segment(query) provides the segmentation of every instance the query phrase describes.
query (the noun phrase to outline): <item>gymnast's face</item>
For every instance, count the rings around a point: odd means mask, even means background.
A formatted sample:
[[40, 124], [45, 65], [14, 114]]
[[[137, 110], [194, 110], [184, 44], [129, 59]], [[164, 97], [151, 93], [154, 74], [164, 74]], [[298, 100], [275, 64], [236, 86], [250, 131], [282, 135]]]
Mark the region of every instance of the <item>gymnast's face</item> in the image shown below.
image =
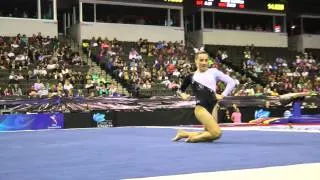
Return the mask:
[[197, 67], [200, 72], [205, 72], [208, 68], [208, 54], [202, 53], [204, 54], [200, 54], [197, 56], [196, 63]]

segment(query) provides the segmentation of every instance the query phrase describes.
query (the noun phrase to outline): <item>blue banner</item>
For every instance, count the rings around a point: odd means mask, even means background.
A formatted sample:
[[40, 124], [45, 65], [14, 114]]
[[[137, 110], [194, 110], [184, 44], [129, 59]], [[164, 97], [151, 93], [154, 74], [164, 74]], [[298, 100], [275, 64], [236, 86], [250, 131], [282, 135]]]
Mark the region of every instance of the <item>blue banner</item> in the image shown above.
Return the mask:
[[115, 126], [116, 124], [114, 122], [114, 113], [113, 113], [110, 111], [93, 111], [92, 114], [92, 120], [96, 123], [98, 128], [110, 128]]
[[4, 115], [0, 115], [0, 131], [9, 131], [26, 130], [30, 130], [51, 129], [62, 129], [64, 126], [64, 118], [62, 113], [48, 113], [46, 114], [16, 114]]
[[259, 109], [261, 110], [256, 110], [255, 113], [255, 119], [265, 118], [269, 118], [270, 116], [270, 111], [267, 111], [263, 109]]

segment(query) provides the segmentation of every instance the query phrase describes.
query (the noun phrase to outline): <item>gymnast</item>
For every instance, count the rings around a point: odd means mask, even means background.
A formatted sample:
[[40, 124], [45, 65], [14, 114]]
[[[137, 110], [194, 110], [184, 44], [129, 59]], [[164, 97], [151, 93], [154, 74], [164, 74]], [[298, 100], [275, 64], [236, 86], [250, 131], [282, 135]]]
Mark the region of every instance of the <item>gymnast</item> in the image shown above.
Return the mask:
[[317, 95], [313, 93], [315, 92], [310, 91], [306, 92], [301, 92], [293, 93], [289, 93], [282, 95], [279, 96], [279, 100], [281, 104], [282, 105], [284, 106], [289, 104], [292, 103], [292, 116], [295, 117], [300, 117], [301, 115], [301, 110], [302, 102], [308, 97], [312, 97], [310, 96]]
[[[189, 100], [191, 96], [185, 92], [189, 85], [191, 85], [192, 90], [196, 98], [196, 105], [194, 111], [196, 117], [201, 124], [204, 125], [204, 132], [189, 132], [182, 130], [178, 130], [177, 135], [171, 140], [176, 141], [186, 138], [185, 142], [189, 142], [191, 143], [212, 141], [216, 140], [220, 138], [222, 133], [220, 128], [218, 124], [217, 114], [219, 107], [219, 101], [223, 99], [224, 97], [229, 95], [236, 85], [236, 83], [234, 79], [215, 68], [208, 68], [208, 60], [209, 54], [202, 48], [200, 49], [195, 49], [195, 62], [197, 67], [196, 71], [185, 78], [180, 88], [177, 93], [181, 98], [185, 100]], [[222, 81], [227, 84], [226, 88], [222, 94], [216, 94], [216, 84], [218, 80]]]
[[306, 91], [308, 92], [303, 92], [289, 93], [281, 95], [279, 95], [279, 100], [282, 106], [283, 105], [287, 105], [296, 100], [300, 100], [302, 101], [308, 96], [312, 96], [313, 92], [311, 91]]

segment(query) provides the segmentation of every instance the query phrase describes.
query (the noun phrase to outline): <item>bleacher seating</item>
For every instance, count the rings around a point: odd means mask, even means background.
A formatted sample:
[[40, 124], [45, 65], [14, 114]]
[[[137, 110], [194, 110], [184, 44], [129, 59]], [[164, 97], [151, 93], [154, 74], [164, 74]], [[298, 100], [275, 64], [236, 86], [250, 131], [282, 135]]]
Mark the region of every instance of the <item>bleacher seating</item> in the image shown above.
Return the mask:
[[[65, 90], [66, 95], [89, 95], [92, 89], [85, 89], [86, 79], [90, 66], [85, 63], [81, 58], [79, 62], [72, 60], [76, 60], [74, 55], [78, 53], [70, 49], [71, 46], [67, 40], [52, 39], [47, 37], [43, 37], [39, 34], [38, 36], [28, 37], [18, 35], [15, 37], [0, 37], [1, 41], [0, 42], [1, 67], [0, 72], [0, 85], [1, 91], [0, 96], [13, 96], [12, 88], [16, 87], [21, 89], [23, 93], [19, 96], [30, 96], [30, 88], [39, 80], [44, 85], [46, 90], [50, 92], [52, 85], [56, 85], [60, 83], [64, 84], [64, 81], [74, 76], [75, 78], [72, 90], [70, 94]], [[61, 73], [62, 68], [69, 69], [69, 73], [63, 74], [63, 79], [56, 79], [53, 77], [55, 72]], [[33, 74], [38, 67], [42, 67], [46, 69], [47, 75], [39, 75]], [[16, 80], [10, 80], [9, 77], [12, 72], [16, 75], [21, 74], [24, 79]], [[29, 58], [21, 61], [27, 63], [21, 63], [15, 58], [25, 53]], [[59, 67], [55, 70], [51, 70], [46, 67], [49, 61], [52, 61], [55, 67]], [[5, 54], [10, 54], [12, 52], [14, 56], [8, 56]], [[7, 94], [2, 91], [9, 89]]]
[[[242, 87], [237, 89], [251, 89], [262, 91], [258, 89], [269, 88], [270, 82], [265, 75], [266, 74], [253, 72], [254, 67], [244, 67], [248, 60], [251, 60], [258, 64], [261, 64], [263, 68], [268, 63], [273, 66], [278, 66], [276, 62], [280, 59], [284, 60], [287, 65], [291, 68], [296, 60], [296, 56], [299, 53], [290, 51], [286, 48], [264, 47], [255, 47], [251, 45], [247, 47], [239, 46], [224, 46], [206, 45], [205, 48], [213, 59], [215, 66], [228, 73], [232, 76], [240, 81]], [[168, 85], [162, 84], [164, 79], [160, 80], [155, 80], [150, 88], [141, 88], [141, 84], [135, 81], [127, 81], [118, 76], [118, 73], [123, 70], [113, 66], [114, 60], [110, 59], [110, 57], [106, 58], [96, 57], [101, 51], [98, 46], [90, 50], [93, 52], [92, 58], [100, 64], [100, 66], [113, 76], [117, 80], [125, 86], [133, 95], [138, 94], [142, 97], [175, 95], [174, 89], [169, 88]], [[142, 62], [144, 63], [144, 67], [152, 69], [155, 65], [155, 61], [159, 58], [158, 54], [148, 53], [141, 52], [141, 47], [139, 47], [137, 42], [118, 42], [121, 46], [121, 50], [116, 53], [123, 63], [123, 67], [130, 66], [129, 54], [132, 49], [135, 49], [142, 58]], [[194, 68], [192, 47], [184, 47], [188, 61]], [[171, 60], [172, 56], [167, 54], [166, 55], [167, 48], [161, 49], [164, 60]], [[220, 56], [223, 51], [227, 52], [228, 58], [225, 60], [221, 61]], [[277, 94], [275, 91], [279, 90], [278, 87], [272, 87], [272, 93], [270, 90], [268, 94]], [[148, 42], [147, 49], [153, 46], [157, 46], [157, 43], [152, 42]], [[245, 51], [250, 51], [251, 55], [246, 57]], [[234, 92], [234, 94], [248, 94], [249, 93], [242, 93]], [[181, 83], [182, 78], [179, 78], [177, 82]], [[311, 51], [316, 54], [316, 50]], [[167, 66], [163, 66], [166, 71]], [[131, 77], [130, 70], [128, 75]], [[171, 76], [167, 74], [172, 81]], [[243, 88], [242, 85], [247, 86]]]

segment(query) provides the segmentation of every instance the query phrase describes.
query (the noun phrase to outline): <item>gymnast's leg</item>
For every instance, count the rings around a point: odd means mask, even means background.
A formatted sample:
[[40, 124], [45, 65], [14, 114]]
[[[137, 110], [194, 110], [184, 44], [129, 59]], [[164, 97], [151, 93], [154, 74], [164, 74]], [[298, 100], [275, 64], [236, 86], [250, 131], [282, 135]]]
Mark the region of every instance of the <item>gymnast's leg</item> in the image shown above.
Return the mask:
[[[181, 139], [188, 138], [192, 136], [196, 136], [201, 134], [204, 132], [199, 132], [185, 131], [181, 129], [179, 129], [176, 135], [172, 140], [173, 141], [179, 141]], [[213, 116], [216, 121], [217, 119], [217, 111], [219, 107], [219, 104], [217, 103], [212, 112], [212, 116]], [[208, 131], [206, 127], [204, 127], [204, 131]], [[202, 122], [201, 123], [202, 125]]]
[[[188, 138], [190, 138], [185, 141], [190, 141], [190, 139], [193, 139], [188, 137], [198, 136], [196, 135], [201, 135], [203, 132], [191, 132], [185, 131], [181, 129], [179, 129], [176, 135], [172, 140], [173, 141], [179, 141], [181, 139]], [[212, 114], [213, 119], [218, 123], [218, 111], [220, 106], [217, 102], [213, 109]], [[208, 130], [206, 126], [204, 126], [204, 132], [205, 132], [209, 131]], [[219, 138], [220, 136], [217, 138], [210, 139], [210, 140], [214, 140]], [[197, 114], [196, 112], [196, 108], [195, 110], [195, 114]], [[200, 120], [199, 120], [201, 123], [202, 124], [204, 125]], [[197, 119], [199, 119], [198, 116]], [[211, 116], [210, 119], [212, 119]]]
[[[176, 136], [171, 140], [174, 141], [178, 141], [185, 138], [190, 138], [188, 137], [193, 136], [201, 134], [203, 132], [186, 131], [182, 129], [178, 129]], [[205, 130], [206, 132], [206, 127]]]
[[282, 95], [280, 95], [279, 99], [281, 104], [284, 105], [286, 105], [290, 103], [294, 100], [296, 99], [305, 97], [310, 95], [310, 92], [302, 92], [298, 93], [290, 93]]
[[[200, 142], [211, 141], [219, 139], [221, 136], [221, 130], [217, 122], [217, 121], [212, 114], [211, 114], [203, 107], [199, 105], [197, 105], [195, 109], [195, 115], [198, 120], [204, 125], [205, 129], [205, 131], [194, 135], [189, 136], [186, 141], [187, 142]], [[218, 108], [214, 108], [214, 110], [218, 111]]]
[[201, 132], [191, 132], [185, 131], [181, 129], [180, 128], [177, 132], [176, 136], [171, 140], [174, 141], [178, 141], [185, 138], [189, 138], [191, 136], [195, 136], [199, 134], [201, 134]]
[[[176, 136], [171, 140], [174, 141], [178, 141], [182, 139], [191, 137], [199, 135], [203, 133], [203, 132], [198, 132], [186, 131], [181, 129], [180, 128], [177, 132]], [[204, 126], [204, 133], [206, 130], [207, 132], [206, 126]], [[201, 123], [202, 125], [203, 123], [199, 120]], [[196, 117], [197, 119], [199, 118], [197, 117]], [[188, 141], [188, 140], [189, 139], [185, 140]], [[195, 111], [196, 113], [196, 110]]]

